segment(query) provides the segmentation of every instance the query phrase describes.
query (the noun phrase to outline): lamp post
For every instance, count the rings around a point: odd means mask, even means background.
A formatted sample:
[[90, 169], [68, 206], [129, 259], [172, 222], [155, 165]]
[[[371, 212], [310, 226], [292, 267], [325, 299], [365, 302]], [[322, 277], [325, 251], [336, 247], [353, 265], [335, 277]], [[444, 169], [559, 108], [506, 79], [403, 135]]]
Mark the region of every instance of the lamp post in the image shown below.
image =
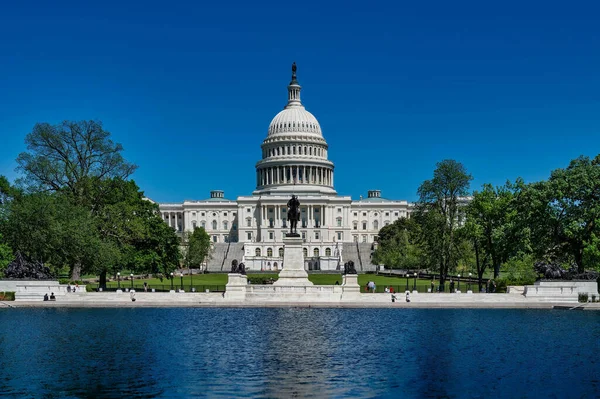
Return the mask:
[[413, 291], [416, 291], [416, 283], [417, 273], [415, 271], [414, 275], [414, 278]]
[[133, 289], [133, 275], [131, 272], [130, 276], [131, 280], [131, 289]]
[[460, 274], [457, 275], [458, 279], [458, 290], [460, 293]]
[[472, 291], [471, 286], [471, 279], [472, 273], [469, 273], [468, 291]]
[[173, 283], [173, 279], [174, 273], [172, 272], [170, 273], [171, 279], [171, 291], [174, 291]]
[[183, 274], [184, 273], [180, 272], [181, 286], [181, 290], [182, 292], [184, 288], [183, 285]]
[[118, 290], [122, 289], [121, 288], [120, 283], [120, 272], [117, 273], [118, 283]]
[[409, 291], [409, 279], [410, 275], [408, 272], [406, 275], [406, 290], [404, 291]]

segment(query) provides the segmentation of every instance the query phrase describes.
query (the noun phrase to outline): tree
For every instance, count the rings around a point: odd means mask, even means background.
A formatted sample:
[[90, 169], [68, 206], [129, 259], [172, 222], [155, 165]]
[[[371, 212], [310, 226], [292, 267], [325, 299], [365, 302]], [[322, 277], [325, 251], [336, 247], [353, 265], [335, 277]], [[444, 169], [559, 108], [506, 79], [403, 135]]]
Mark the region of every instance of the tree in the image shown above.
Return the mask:
[[158, 205], [146, 199], [134, 181], [126, 181], [119, 178], [98, 180], [91, 192], [93, 197], [98, 199], [92, 214], [95, 220], [99, 236], [108, 248], [113, 248], [120, 255], [112, 264], [105, 263], [102, 268], [96, 271], [100, 276], [100, 284], [104, 285], [107, 273], [114, 273], [124, 267], [136, 272], [156, 274], [160, 273], [167, 274], [179, 266], [180, 254], [179, 250], [180, 240], [172, 229], [161, 218]]
[[67, 191], [78, 201], [86, 200], [91, 201], [88, 194], [93, 185], [90, 179], [95, 178], [99, 180], [110, 178], [117, 178], [126, 179], [135, 171], [136, 166], [125, 161], [121, 154], [123, 149], [121, 144], [113, 143], [108, 132], [103, 129], [101, 122], [91, 121], [65, 121], [58, 125], [51, 125], [47, 123], [37, 123], [25, 139], [29, 151], [19, 154], [17, 160], [18, 168], [25, 176], [20, 181], [34, 190]]
[[[489, 260], [493, 266], [494, 278], [498, 277], [501, 264], [506, 261], [507, 256], [506, 251], [507, 244], [506, 239], [507, 231], [507, 225], [510, 213], [513, 194], [510, 190], [510, 185], [495, 188], [489, 184], [484, 184], [482, 191], [474, 193], [472, 199], [466, 209], [467, 220], [466, 225], [466, 231], [475, 251], [478, 274], [481, 286], [482, 277]], [[483, 255], [483, 259], [480, 263], [480, 255]]]
[[210, 237], [203, 227], [198, 227], [187, 237], [187, 244], [185, 248], [185, 254], [184, 259], [185, 265], [189, 268], [195, 267], [200, 268], [202, 264], [206, 259], [209, 254], [211, 247]]
[[4, 275], [4, 271], [6, 267], [13, 259], [13, 253], [12, 249], [4, 242], [1, 232], [0, 234], [0, 277], [1, 279]]
[[400, 218], [393, 223], [382, 228], [379, 232], [379, 244], [373, 256], [373, 261], [379, 264], [383, 264], [390, 268], [405, 269], [416, 269], [422, 266], [425, 262], [423, 252], [420, 247], [419, 242], [421, 233], [419, 225], [412, 219]]
[[600, 265], [600, 154], [593, 159], [582, 157], [572, 160], [567, 168], [554, 170], [548, 181], [538, 182], [526, 185], [522, 183], [517, 200], [518, 212], [521, 219], [530, 233], [532, 250], [538, 259], [543, 257], [554, 258], [564, 263], [575, 262], [579, 272], [584, 272], [586, 267], [598, 269]]
[[461, 198], [469, 194], [468, 190], [472, 179], [462, 164], [453, 160], [444, 160], [436, 165], [433, 178], [422, 183], [418, 190], [419, 200], [416, 206], [416, 217], [421, 226], [424, 236], [424, 243], [429, 257], [439, 271], [440, 284], [443, 286], [449, 270], [457, 265], [460, 257], [460, 252], [457, 248], [460, 238], [456, 234], [459, 226], [462, 210]]

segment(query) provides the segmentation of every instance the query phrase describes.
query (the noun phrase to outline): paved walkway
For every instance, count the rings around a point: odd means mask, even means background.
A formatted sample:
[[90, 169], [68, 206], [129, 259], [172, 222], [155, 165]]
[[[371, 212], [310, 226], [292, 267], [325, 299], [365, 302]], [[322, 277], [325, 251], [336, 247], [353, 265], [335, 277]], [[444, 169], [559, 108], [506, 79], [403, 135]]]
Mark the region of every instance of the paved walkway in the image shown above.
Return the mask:
[[0, 308], [77, 308], [179, 308], [203, 307], [214, 308], [286, 308], [291, 307], [316, 308], [422, 308], [441, 309], [439, 308], [456, 309], [553, 309], [590, 310], [600, 310], [600, 303], [567, 304], [563, 303], [539, 302], [512, 302], [508, 301], [502, 302], [397, 302], [322, 302], [318, 303], [312, 302], [235, 302], [231, 301], [225, 302], [177, 301], [88, 301], [48, 301], [26, 302], [22, 301], [14, 302], [0, 302]]

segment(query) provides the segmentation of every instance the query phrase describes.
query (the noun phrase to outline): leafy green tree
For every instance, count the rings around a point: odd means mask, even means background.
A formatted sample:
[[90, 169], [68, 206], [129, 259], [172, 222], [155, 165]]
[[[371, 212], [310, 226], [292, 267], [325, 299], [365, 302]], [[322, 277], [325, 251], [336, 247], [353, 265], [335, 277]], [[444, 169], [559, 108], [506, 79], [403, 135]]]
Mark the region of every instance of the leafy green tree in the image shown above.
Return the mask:
[[1, 233], [0, 234], [0, 278], [4, 277], [4, 272], [7, 266], [13, 259], [13, 252], [11, 248], [5, 243]]
[[[489, 184], [485, 184], [482, 191], [474, 193], [472, 199], [467, 207], [467, 220], [466, 227], [471, 239], [477, 258], [477, 266], [480, 282], [488, 260], [491, 261], [494, 271], [494, 278], [498, 277], [501, 264], [507, 259], [507, 242], [506, 238], [513, 194], [509, 185], [495, 188]], [[479, 255], [483, 252], [483, 262], [479, 262]]]
[[121, 154], [123, 149], [121, 144], [113, 143], [108, 132], [103, 129], [101, 122], [91, 121], [65, 121], [58, 125], [51, 125], [47, 123], [37, 123], [25, 139], [29, 151], [19, 154], [17, 160], [18, 168], [25, 176], [19, 182], [35, 191], [65, 191], [69, 193], [79, 202], [93, 203], [93, 198], [90, 198], [89, 192], [93, 187], [93, 178], [100, 180], [112, 178], [126, 179], [135, 171], [136, 166], [125, 161]]
[[419, 200], [416, 206], [416, 217], [423, 230], [425, 249], [431, 261], [439, 272], [440, 285], [444, 285], [449, 270], [457, 266], [461, 255], [458, 249], [460, 238], [457, 234], [463, 214], [461, 198], [467, 196], [472, 176], [468, 174], [464, 166], [459, 162], [452, 160], [443, 160], [436, 165], [433, 178], [422, 183], [418, 190]]
[[203, 227], [195, 228], [192, 233], [187, 236], [187, 241], [184, 245], [185, 251], [184, 261], [187, 268], [200, 268], [209, 255], [211, 248], [211, 244], [210, 237]]
[[600, 251], [599, 247], [600, 225], [600, 154], [593, 159], [582, 157], [572, 160], [567, 168], [554, 170], [548, 180], [527, 185], [521, 184], [517, 205], [520, 219], [526, 224], [531, 238], [532, 252], [539, 258], [545, 257], [554, 258], [566, 263], [574, 262], [581, 273], [587, 268], [600, 269]]
[[119, 256], [107, 257], [113, 261], [103, 263], [101, 268], [94, 271], [100, 275], [100, 284], [104, 285], [107, 273], [114, 274], [123, 267], [139, 273], [167, 274], [179, 266], [180, 256], [179, 246], [180, 240], [173, 230], [161, 218], [158, 205], [146, 199], [134, 181], [126, 181], [119, 178], [99, 180], [94, 186], [92, 193], [98, 200], [92, 214], [95, 220], [99, 236], [104, 244], [108, 255], [112, 251]]
[[383, 264], [390, 268], [399, 269], [416, 269], [422, 267], [424, 262], [424, 254], [420, 247], [419, 242], [421, 233], [419, 225], [412, 219], [400, 218], [393, 223], [382, 228], [379, 233], [379, 244], [373, 255], [373, 261], [379, 264]]

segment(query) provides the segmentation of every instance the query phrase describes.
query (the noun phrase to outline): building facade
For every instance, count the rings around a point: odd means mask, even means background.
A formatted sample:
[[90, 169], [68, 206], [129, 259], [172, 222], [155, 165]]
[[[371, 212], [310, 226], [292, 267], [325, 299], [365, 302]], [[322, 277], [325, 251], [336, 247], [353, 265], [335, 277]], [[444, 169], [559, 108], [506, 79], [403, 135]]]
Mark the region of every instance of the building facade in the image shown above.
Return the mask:
[[191, 231], [198, 227], [204, 227], [214, 244], [213, 256], [209, 264], [209, 269], [226, 271], [228, 262], [234, 256], [243, 261], [250, 270], [280, 270], [283, 262], [283, 237], [289, 230], [287, 219], [287, 203], [293, 193], [301, 202], [301, 215], [298, 230], [305, 242], [304, 252], [307, 270], [337, 270], [342, 262], [353, 260], [364, 271], [375, 268], [370, 261], [370, 256], [380, 228], [402, 217], [409, 217], [413, 205], [403, 200], [382, 199], [380, 190], [369, 190], [366, 198], [354, 200], [349, 196], [338, 195], [334, 188], [334, 163], [328, 159], [328, 144], [323, 136], [319, 122], [301, 103], [301, 86], [297, 82], [295, 63], [292, 67], [292, 79], [288, 86], [288, 99], [284, 109], [273, 118], [261, 147], [261, 158], [256, 164], [256, 189], [251, 195], [239, 197], [235, 200], [226, 199], [223, 191], [213, 190], [208, 199], [158, 204], [164, 221], [179, 232]]

